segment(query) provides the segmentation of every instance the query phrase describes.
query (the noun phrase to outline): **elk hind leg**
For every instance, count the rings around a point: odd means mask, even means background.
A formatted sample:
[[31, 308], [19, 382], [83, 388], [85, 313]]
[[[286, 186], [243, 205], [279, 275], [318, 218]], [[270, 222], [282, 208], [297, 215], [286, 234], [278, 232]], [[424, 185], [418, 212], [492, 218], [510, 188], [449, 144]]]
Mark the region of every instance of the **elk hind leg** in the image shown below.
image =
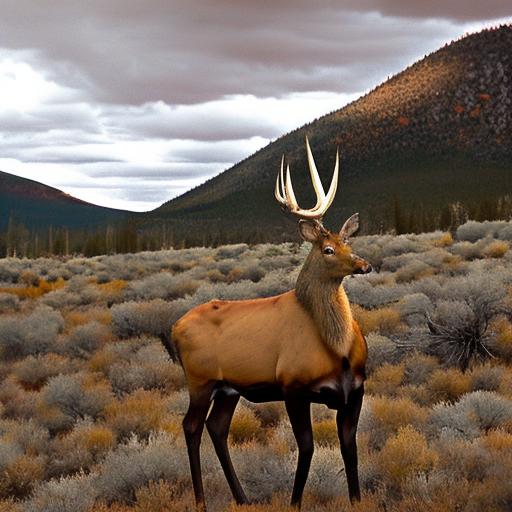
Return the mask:
[[204, 492], [201, 473], [200, 456], [200, 446], [203, 429], [210, 405], [211, 385], [201, 390], [190, 394], [190, 401], [188, 410], [183, 420], [183, 428], [185, 436], [195, 497], [198, 510], [206, 510], [205, 503]]
[[314, 449], [313, 437], [311, 419], [310, 402], [300, 397], [295, 398], [288, 398], [284, 401], [298, 448], [298, 460], [291, 500], [291, 505], [300, 508], [303, 492], [308, 476]]
[[233, 467], [229, 452], [227, 443], [230, 424], [236, 407], [240, 397], [238, 394], [234, 395], [228, 395], [220, 393], [215, 397], [214, 404], [206, 422], [207, 428], [212, 440], [215, 450], [220, 462], [234, 498], [237, 504], [249, 503], [245, 494]]

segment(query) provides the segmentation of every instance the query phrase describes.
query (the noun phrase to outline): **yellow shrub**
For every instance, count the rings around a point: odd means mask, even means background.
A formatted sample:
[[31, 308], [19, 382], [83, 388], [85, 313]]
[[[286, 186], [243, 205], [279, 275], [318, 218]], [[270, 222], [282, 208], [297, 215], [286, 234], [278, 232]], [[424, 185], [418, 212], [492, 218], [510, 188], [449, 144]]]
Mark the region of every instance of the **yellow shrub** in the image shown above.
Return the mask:
[[17, 503], [11, 499], [7, 499], [9, 500], [1, 500], [0, 503], [0, 512], [22, 512], [21, 506]]
[[488, 450], [500, 453], [507, 452], [512, 453], [512, 434], [501, 429], [499, 430], [490, 430], [486, 435], [481, 437], [480, 441]]
[[506, 318], [501, 318], [493, 324], [493, 329], [496, 334], [492, 348], [494, 353], [507, 361], [512, 361], [512, 324]]
[[45, 466], [42, 457], [32, 457], [25, 455], [21, 455], [8, 465], [0, 475], [0, 497], [9, 497], [22, 498], [28, 496], [31, 492], [35, 484], [43, 478]]
[[445, 232], [438, 238], [432, 241], [433, 246], [436, 247], [445, 247], [449, 246], [453, 244], [453, 238], [450, 232]]
[[66, 325], [68, 332], [71, 328], [88, 323], [92, 321], [96, 321], [107, 326], [111, 324], [111, 312], [107, 308], [91, 308], [84, 312], [82, 311], [74, 310], [63, 313]]
[[96, 285], [103, 295], [104, 299], [109, 300], [115, 300], [121, 297], [128, 283], [124, 280], [116, 279], [118, 280], [113, 280], [106, 283], [98, 284]]
[[485, 247], [483, 251], [484, 256], [490, 258], [502, 258], [507, 252], [509, 248], [509, 244], [506, 242], [498, 240], [494, 240]]
[[459, 370], [454, 368], [449, 368], [447, 369], [439, 369], [434, 371], [431, 376], [428, 385], [428, 389], [430, 390], [432, 402], [445, 401], [455, 401], [462, 395], [470, 391], [471, 383], [470, 375], [464, 374]]
[[377, 466], [385, 482], [398, 489], [408, 477], [420, 472], [426, 472], [432, 469], [436, 464], [438, 460], [438, 456], [436, 452], [429, 448], [425, 437], [410, 426], [400, 428], [396, 435], [387, 440], [384, 446], [377, 456]]
[[132, 432], [142, 436], [148, 436], [151, 431], [159, 430], [163, 422], [165, 413], [165, 401], [160, 394], [152, 391], [138, 390], [122, 399], [114, 402], [108, 405], [105, 409], [105, 416], [108, 427], [109, 426], [122, 437], [129, 436]]
[[313, 433], [315, 442], [322, 446], [328, 446], [337, 445], [338, 443], [337, 425], [334, 419], [329, 420], [324, 420], [317, 422], [313, 423]]
[[40, 279], [37, 285], [32, 285], [24, 287], [4, 287], [0, 288], [0, 292], [11, 293], [18, 296], [19, 298], [32, 299], [36, 299], [47, 293], [61, 288], [65, 286], [65, 282], [61, 277], [59, 279], [53, 282], [49, 282], [43, 279]]
[[399, 312], [395, 309], [390, 307], [384, 307], [371, 310], [367, 310], [357, 305], [352, 305], [352, 310], [355, 318], [365, 336], [371, 332], [379, 332], [383, 334], [387, 334], [395, 332], [401, 329], [400, 316]]
[[374, 417], [378, 425], [389, 433], [396, 433], [400, 427], [410, 425], [420, 428], [424, 425], [427, 417], [427, 410], [423, 408], [406, 398], [390, 399], [382, 397], [375, 397], [371, 403], [371, 409]]
[[105, 347], [95, 352], [91, 357], [87, 363], [89, 370], [93, 372], [100, 372], [104, 374], [104, 375], [108, 375], [109, 370], [111, 365], [118, 361], [118, 357], [116, 356], [114, 352], [107, 347]]
[[178, 486], [173, 486], [168, 482], [161, 480], [157, 482], [150, 481], [148, 485], [140, 488], [136, 492], [136, 502], [134, 508], [134, 512], [176, 512], [184, 510], [194, 510], [192, 496], [180, 496], [181, 490]]
[[230, 437], [233, 442], [237, 444], [241, 444], [248, 441], [262, 436], [262, 427], [254, 412], [250, 409], [243, 406], [237, 408], [230, 427]]
[[80, 440], [84, 447], [95, 456], [99, 454], [105, 453], [115, 445], [115, 435], [108, 427], [101, 425], [93, 425], [81, 430]]
[[394, 396], [398, 393], [404, 377], [404, 364], [394, 365], [386, 363], [375, 370], [366, 381], [365, 388], [369, 394], [376, 395], [383, 395]]

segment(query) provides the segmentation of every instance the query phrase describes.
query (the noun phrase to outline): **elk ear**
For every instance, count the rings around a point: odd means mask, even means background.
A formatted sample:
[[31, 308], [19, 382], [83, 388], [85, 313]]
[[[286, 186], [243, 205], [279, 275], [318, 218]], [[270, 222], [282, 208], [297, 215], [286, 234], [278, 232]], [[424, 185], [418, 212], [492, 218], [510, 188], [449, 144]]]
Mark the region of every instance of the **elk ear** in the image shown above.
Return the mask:
[[344, 243], [347, 243], [349, 238], [356, 232], [358, 231], [359, 227], [359, 214], [355, 213], [345, 222], [339, 233]]
[[301, 219], [299, 222], [299, 230], [301, 235], [304, 240], [310, 242], [314, 242], [318, 240], [322, 233], [322, 227], [317, 221], [313, 220], [305, 220]]

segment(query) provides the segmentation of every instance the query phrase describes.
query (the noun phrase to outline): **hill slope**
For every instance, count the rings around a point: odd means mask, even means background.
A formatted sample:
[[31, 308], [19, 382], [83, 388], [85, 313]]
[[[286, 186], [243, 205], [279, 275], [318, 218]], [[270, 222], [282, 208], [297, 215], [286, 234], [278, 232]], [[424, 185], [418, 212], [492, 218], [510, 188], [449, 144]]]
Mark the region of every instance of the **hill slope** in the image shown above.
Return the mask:
[[326, 219], [328, 225], [335, 227], [341, 223], [344, 217], [357, 210], [361, 212], [364, 232], [372, 232], [391, 226], [396, 204], [411, 214], [415, 211], [428, 216], [439, 216], [442, 207], [453, 201], [471, 202], [485, 198], [492, 201], [512, 191], [512, 27], [505, 26], [471, 35], [446, 46], [411, 66], [346, 107], [327, 115], [284, 136], [218, 176], [147, 214], [146, 222], [164, 221], [172, 224], [176, 237], [187, 236], [191, 242], [200, 241], [206, 232], [227, 232], [232, 240], [254, 238], [273, 240], [287, 238], [296, 230], [295, 225], [281, 213], [273, 197], [274, 182], [282, 153], [290, 160], [300, 202], [306, 206], [313, 201], [306, 167], [304, 137], [309, 136], [317, 164], [324, 183], [328, 183], [332, 172], [336, 147], [340, 147], [342, 154], [342, 176], [337, 197]]
[[120, 220], [132, 212], [102, 207], [75, 198], [59, 190], [29, 179], [22, 178], [5, 172], [0, 172], [0, 229], [5, 229], [11, 216], [16, 223], [21, 223], [31, 229], [44, 228], [49, 226], [75, 228], [91, 228], [104, 223]]

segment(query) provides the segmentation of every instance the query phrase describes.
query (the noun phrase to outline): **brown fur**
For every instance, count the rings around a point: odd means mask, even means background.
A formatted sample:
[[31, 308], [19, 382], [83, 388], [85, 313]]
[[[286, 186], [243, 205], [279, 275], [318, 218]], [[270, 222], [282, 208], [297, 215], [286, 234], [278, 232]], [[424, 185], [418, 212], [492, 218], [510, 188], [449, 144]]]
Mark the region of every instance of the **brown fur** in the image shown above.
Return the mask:
[[319, 331], [323, 341], [338, 355], [348, 355], [353, 336], [353, 319], [348, 300], [341, 284], [341, 279], [332, 277], [326, 274], [321, 253], [318, 248], [313, 248], [304, 264], [296, 284], [296, 294], [299, 301], [311, 315]]

